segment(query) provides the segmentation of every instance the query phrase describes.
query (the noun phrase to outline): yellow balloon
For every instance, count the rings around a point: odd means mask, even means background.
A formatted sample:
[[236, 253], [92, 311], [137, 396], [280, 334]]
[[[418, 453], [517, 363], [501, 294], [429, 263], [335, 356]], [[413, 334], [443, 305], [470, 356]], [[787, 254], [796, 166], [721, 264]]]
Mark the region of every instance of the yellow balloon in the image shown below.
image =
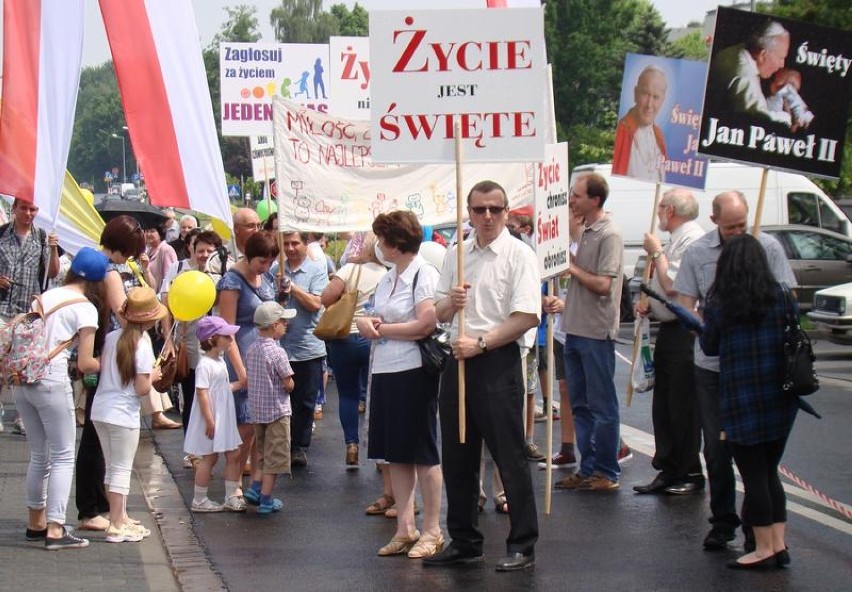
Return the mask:
[[187, 271], [177, 276], [170, 287], [168, 295], [168, 304], [173, 316], [180, 321], [193, 321], [205, 315], [213, 306], [216, 296], [216, 291], [214, 283], [211, 277], [200, 271]]
[[221, 220], [217, 218], [211, 218], [211, 222], [213, 231], [217, 233], [220, 237], [224, 241], [230, 240], [231, 236], [231, 231], [225, 223]]

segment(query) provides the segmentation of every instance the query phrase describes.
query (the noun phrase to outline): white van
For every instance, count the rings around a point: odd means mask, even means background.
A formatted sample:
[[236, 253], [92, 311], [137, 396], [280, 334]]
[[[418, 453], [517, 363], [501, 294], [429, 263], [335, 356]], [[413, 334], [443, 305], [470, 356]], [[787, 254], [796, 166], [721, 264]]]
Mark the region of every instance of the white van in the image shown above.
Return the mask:
[[[767, 183], [761, 225], [800, 224], [820, 227], [851, 237], [850, 221], [829, 196], [805, 176], [792, 173], [770, 170]], [[576, 167], [572, 174], [595, 172], [605, 176], [611, 190], [603, 209], [609, 212], [623, 233], [625, 249], [624, 263], [626, 277], [632, 277], [638, 259], [644, 252], [642, 247], [644, 235], [650, 228], [652, 216], [657, 216], [653, 209], [656, 184], [612, 175], [610, 164], [592, 164]], [[763, 168], [724, 162], [709, 162], [705, 191], [692, 190], [699, 203], [699, 215], [697, 221], [708, 231], [714, 227], [710, 219], [712, 199], [723, 191], [740, 190], [746, 197], [750, 207], [749, 224], [753, 222]], [[663, 184], [661, 195], [673, 186]]]

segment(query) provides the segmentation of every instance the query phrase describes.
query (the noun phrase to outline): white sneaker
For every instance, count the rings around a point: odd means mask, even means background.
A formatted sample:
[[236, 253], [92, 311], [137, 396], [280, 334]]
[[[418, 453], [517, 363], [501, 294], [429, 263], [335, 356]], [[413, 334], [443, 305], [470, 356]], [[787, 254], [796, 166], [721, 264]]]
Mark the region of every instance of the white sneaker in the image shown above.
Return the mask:
[[245, 501], [241, 496], [233, 495], [227, 499], [224, 505], [224, 509], [233, 512], [245, 512], [247, 508], [247, 505]]
[[110, 543], [135, 542], [140, 542], [143, 538], [142, 533], [135, 530], [128, 524], [121, 528], [116, 528], [111, 523], [106, 532], [106, 541]]
[[224, 506], [205, 497], [200, 503], [195, 500], [194, 499], [191, 505], [191, 510], [194, 512], [206, 513], [221, 512], [224, 510]]

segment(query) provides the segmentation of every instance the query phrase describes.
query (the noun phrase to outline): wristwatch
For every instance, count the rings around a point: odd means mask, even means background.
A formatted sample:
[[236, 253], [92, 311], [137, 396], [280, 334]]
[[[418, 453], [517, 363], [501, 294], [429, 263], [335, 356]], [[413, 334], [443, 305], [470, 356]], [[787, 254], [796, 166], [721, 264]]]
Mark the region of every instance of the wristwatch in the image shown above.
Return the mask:
[[484, 338], [484, 336], [480, 335], [477, 340], [477, 344], [479, 348], [480, 348], [482, 353], [486, 353], [488, 351], [487, 346], [487, 344]]
[[663, 252], [664, 251], [660, 250], [655, 252], [651, 255], [651, 259], [654, 261], [657, 261], [663, 254]]

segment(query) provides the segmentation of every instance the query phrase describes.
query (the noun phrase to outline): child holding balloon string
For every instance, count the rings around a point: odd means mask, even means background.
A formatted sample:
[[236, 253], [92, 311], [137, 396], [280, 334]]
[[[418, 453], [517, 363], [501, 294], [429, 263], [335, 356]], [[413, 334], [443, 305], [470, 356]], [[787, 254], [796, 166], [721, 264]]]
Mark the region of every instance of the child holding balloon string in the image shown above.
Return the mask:
[[[184, 445], [185, 453], [201, 457], [196, 467], [194, 494], [191, 509], [195, 512], [220, 512], [224, 510], [240, 512], [247, 508], [240, 489], [240, 473], [239, 448], [242, 443], [238, 429], [233, 392], [246, 387], [240, 381], [229, 382], [227, 368], [221, 356], [230, 348], [234, 336], [239, 330], [238, 326], [228, 324], [221, 317], [207, 316], [199, 319], [196, 331], [204, 355], [200, 357], [196, 371], [196, 391]], [[226, 462], [224, 474], [225, 486], [225, 504], [212, 501], [208, 496], [208, 489], [213, 468], [218, 460], [219, 453], [224, 453]]]

